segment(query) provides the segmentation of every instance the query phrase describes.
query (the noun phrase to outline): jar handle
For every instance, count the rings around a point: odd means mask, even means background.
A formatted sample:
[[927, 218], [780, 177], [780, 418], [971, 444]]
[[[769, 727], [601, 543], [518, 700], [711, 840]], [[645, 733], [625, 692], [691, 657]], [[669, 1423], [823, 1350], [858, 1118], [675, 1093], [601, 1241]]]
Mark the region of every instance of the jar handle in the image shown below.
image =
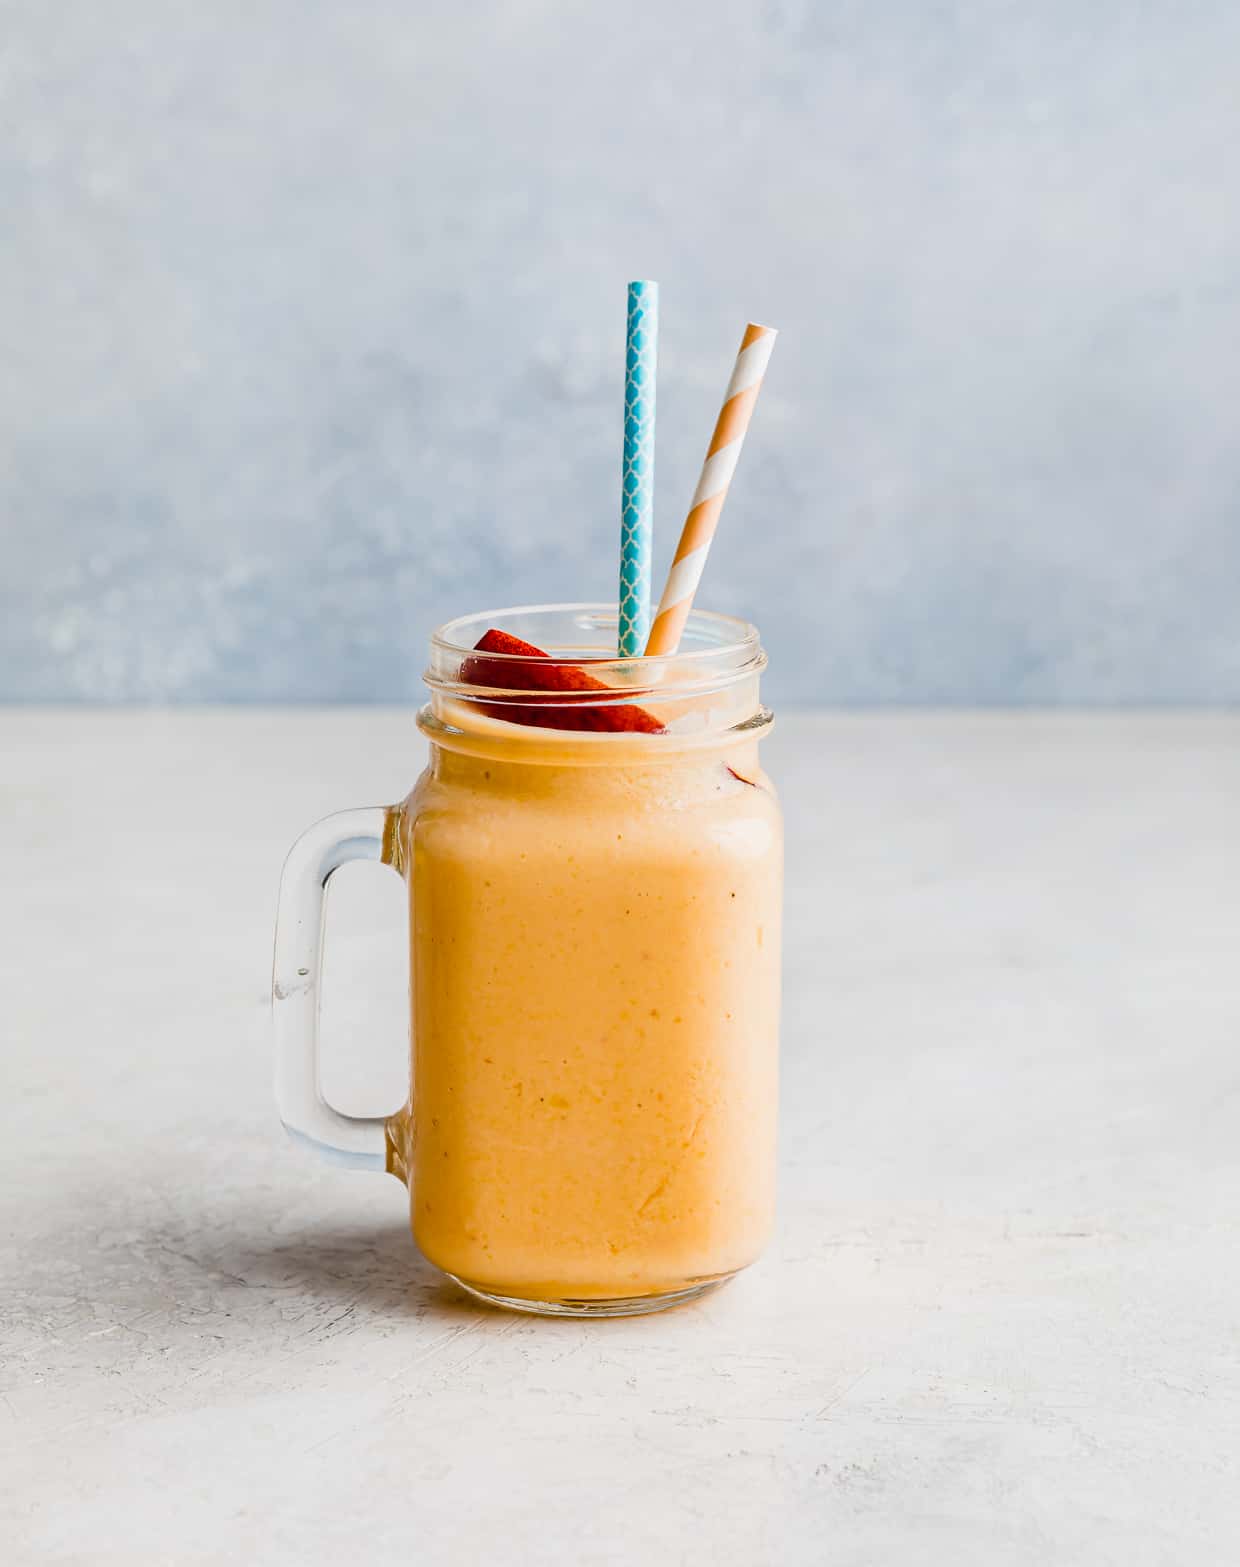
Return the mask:
[[317, 822], [299, 837], [286, 858], [281, 877], [274, 950], [272, 1002], [275, 1043], [274, 1084], [278, 1112], [289, 1137], [325, 1160], [351, 1168], [403, 1174], [398, 1128], [402, 1118], [348, 1116], [328, 1104], [322, 1093], [319, 1054], [319, 995], [327, 882], [339, 867], [355, 860], [377, 860], [399, 871], [399, 807], [372, 807], [336, 813]]

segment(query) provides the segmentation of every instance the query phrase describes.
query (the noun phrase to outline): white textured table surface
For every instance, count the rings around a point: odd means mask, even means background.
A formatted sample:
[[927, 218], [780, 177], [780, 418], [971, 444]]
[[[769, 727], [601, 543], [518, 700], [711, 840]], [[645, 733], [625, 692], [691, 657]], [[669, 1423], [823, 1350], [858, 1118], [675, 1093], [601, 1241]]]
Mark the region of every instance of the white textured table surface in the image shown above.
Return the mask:
[[[765, 1263], [714, 1298], [660, 1317], [588, 1324], [487, 1314], [457, 1296], [413, 1253], [398, 1183], [316, 1167], [284, 1142], [270, 1106], [266, 991], [276, 878], [287, 841], [317, 814], [403, 794], [423, 754], [409, 716], [375, 711], [166, 715], [0, 712], [0, 1011], [5, 1089], [0, 1107], [0, 1560], [7, 1564], [564, 1563], [1235, 1563], [1240, 1537], [1240, 721], [1219, 717], [788, 717], [767, 748], [790, 818], [782, 1221]], [[326, 1026], [335, 1089], [345, 1108], [384, 1110], [401, 1095], [400, 884], [376, 867], [357, 867], [332, 897]]]

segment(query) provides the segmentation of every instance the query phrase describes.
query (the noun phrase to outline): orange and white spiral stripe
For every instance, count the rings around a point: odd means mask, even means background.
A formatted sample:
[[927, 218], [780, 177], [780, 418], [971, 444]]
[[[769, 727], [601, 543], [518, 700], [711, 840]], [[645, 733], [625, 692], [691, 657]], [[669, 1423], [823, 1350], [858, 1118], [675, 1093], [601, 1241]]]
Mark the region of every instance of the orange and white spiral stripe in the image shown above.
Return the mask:
[[645, 649], [646, 655], [673, 654], [678, 648], [768, 364], [777, 334], [776, 329], [750, 323], [746, 329], [715, 429]]

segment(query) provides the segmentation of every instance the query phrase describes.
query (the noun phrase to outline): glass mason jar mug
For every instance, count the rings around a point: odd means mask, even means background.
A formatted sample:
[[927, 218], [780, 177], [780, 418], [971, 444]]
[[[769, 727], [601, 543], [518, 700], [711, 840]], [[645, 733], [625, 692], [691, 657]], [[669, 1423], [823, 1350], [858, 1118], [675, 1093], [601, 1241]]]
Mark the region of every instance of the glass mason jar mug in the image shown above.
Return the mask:
[[[413, 1234], [425, 1256], [470, 1292], [515, 1310], [600, 1315], [650, 1311], [703, 1292], [754, 1261], [768, 1237], [774, 1201], [782, 845], [779, 805], [757, 755], [772, 720], [757, 689], [765, 660], [755, 628], [723, 616], [694, 612], [677, 654], [647, 660], [614, 658], [616, 612], [589, 605], [515, 610], [454, 620], [434, 634], [420, 728], [431, 744], [428, 766], [403, 804], [336, 814], [307, 831], [288, 855], [281, 886], [273, 983], [278, 1111], [290, 1135], [335, 1162], [393, 1173], [409, 1185]], [[393, 866], [408, 881], [411, 991], [411, 1090], [408, 1105], [389, 1118], [349, 1118], [327, 1105], [318, 1089], [318, 984], [325, 884], [343, 862], [369, 857]], [[550, 663], [470, 651], [492, 626], [547, 650]]]

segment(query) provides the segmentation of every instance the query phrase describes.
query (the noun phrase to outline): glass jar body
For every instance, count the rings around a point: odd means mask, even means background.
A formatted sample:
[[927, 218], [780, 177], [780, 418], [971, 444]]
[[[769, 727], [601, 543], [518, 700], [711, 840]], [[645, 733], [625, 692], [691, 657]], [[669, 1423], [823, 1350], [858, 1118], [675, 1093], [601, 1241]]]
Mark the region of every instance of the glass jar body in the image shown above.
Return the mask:
[[782, 849], [779, 807], [757, 758], [757, 739], [739, 736], [702, 749], [604, 752], [585, 764], [523, 754], [521, 740], [483, 746], [433, 743], [430, 765], [402, 809], [397, 833], [410, 896], [412, 1089], [403, 1142], [415, 1239], [428, 1258], [467, 1287], [506, 1304], [544, 1310], [635, 1309], [701, 1289], [753, 1262], [769, 1234], [774, 1202]]

